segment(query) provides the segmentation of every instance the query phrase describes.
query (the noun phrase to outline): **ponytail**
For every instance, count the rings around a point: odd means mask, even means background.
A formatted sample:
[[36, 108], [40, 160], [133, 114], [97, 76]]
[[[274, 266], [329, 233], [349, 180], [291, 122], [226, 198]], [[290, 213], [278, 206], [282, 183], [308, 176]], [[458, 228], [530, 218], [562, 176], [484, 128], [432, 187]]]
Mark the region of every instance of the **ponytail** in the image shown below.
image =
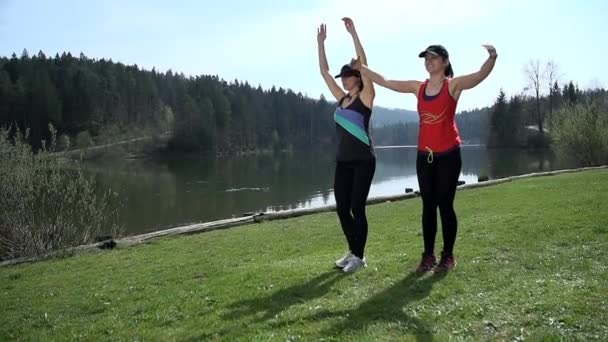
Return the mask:
[[448, 61], [448, 65], [447, 66], [444, 70], [444, 74], [446, 77], [453, 78], [454, 74], [451, 62]]

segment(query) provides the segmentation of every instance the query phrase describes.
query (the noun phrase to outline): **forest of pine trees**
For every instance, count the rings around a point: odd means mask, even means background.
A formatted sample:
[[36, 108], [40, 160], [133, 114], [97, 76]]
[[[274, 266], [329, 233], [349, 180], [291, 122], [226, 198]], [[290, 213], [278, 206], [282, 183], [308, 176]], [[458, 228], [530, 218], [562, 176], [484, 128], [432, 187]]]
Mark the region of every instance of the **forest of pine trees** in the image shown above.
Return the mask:
[[40, 146], [41, 139], [48, 139], [48, 124], [52, 123], [59, 133], [72, 139], [79, 135], [90, 135], [99, 144], [110, 138], [107, 134], [129, 133], [136, 136], [145, 130], [159, 133], [173, 131], [170, 148], [191, 151], [226, 153], [249, 150], [319, 147], [331, 144], [334, 136], [333, 106], [322, 98], [315, 100], [282, 88], [266, 90], [236, 80], [229, 83], [215, 76], [188, 77], [168, 71], [164, 73], [144, 70], [135, 65], [128, 66], [105, 59], [93, 60], [82, 54], [77, 58], [67, 53], [49, 58], [42, 51], [31, 57], [25, 49], [20, 57], [0, 58], [0, 126], [27, 127], [30, 131], [30, 142], [35, 147]]

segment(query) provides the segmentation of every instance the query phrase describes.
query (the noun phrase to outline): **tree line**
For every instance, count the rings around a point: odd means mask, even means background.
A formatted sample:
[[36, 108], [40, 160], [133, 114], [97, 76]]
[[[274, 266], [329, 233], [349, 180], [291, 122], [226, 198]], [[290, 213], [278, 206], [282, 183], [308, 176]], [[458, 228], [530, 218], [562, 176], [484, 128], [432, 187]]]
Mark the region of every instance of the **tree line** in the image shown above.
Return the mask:
[[238, 80], [228, 82], [213, 75], [189, 76], [169, 70], [163, 73], [155, 70], [145, 70], [135, 65], [130, 66], [104, 59], [92, 59], [82, 54], [77, 58], [68, 53], [48, 57], [41, 51], [32, 57], [25, 49], [20, 57], [0, 58], [0, 126], [12, 126], [14, 130], [28, 128], [30, 141], [33, 146], [40, 147], [41, 141], [50, 139], [47, 127], [50, 122], [58, 131], [60, 144], [63, 137], [74, 138], [81, 134], [91, 137], [97, 143], [103, 143], [114, 136], [128, 133], [173, 131], [170, 148], [191, 151], [229, 153], [239, 151], [330, 146], [334, 138], [333, 113], [335, 105], [323, 99], [316, 100], [287, 89], [280, 88], [263, 89]]
[[[317, 100], [288, 89], [279, 88], [263, 89], [238, 80], [228, 82], [214, 75], [189, 76], [169, 70], [165, 72], [149, 70], [104, 59], [95, 60], [82, 54], [76, 58], [68, 52], [48, 57], [41, 51], [32, 57], [25, 49], [20, 56], [0, 57], [0, 126], [24, 130], [28, 127], [30, 144], [36, 148], [49, 139], [48, 124], [52, 124], [58, 131], [58, 147], [71, 144], [81, 147], [112, 142], [122, 137], [172, 132], [169, 149], [223, 154], [247, 151], [317, 148], [329, 148], [335, 141], [333, 117], [335, 102], [321, 98]], [[565, 106], [600, 96], [606, 92], [602, 89], [581, 90], [571, 81], [560, 86], [557, 63], [532, 61], [523, 69], [528, 83], [522, 92], [508, 98], [502, 90], [492, 106], [458, 113], [456, 120], [464, 143], [483, 144], [493, 147], [547, 147], [550, 143], [546, 125], [555, 113]], [[406, 122], [372, 129], [372, 136], [376, 145], [416, 145], [418, 135], [418, 122]]]

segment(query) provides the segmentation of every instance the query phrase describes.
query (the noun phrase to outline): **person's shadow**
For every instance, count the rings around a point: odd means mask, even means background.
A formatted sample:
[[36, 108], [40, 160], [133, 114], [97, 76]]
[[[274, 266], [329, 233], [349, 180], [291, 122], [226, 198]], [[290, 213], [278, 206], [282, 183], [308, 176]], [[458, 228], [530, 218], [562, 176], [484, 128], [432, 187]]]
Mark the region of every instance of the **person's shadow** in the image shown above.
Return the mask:
[[[341, 317], [340, 321], [320, 332], [320, 336], [336, 336], [364, 331], [369, 326], [375, 323], [385, 322], [397, 325], [401, 331], [414, 335], [418, 341], [432, 341], [433, 337], [431, 325], [404, 312], [404, 307], [411, 303], [425, 298], [430, 294], [433, 284], [445, 277], [445, 273], [422, 277], [413, 272], [403, 279], [385, 290], [374, 295], [353, 309], [338, 311], [321, 311], [308, 317], [301, 318], [297, 320], [316, 321], [332, 318]], [[278, 322], [275, 326], [282, 326], [289, 325], [295, 322]]]
[[241, 319], [247, 316], [256, 316], [263, 312], [263, 315], [256, 320], [259, 321], [265, 321], [273, 318], [293, 305], [300, 304], [313, 299], [321, 297], [327, 293], [335, 283], [348, 275], [338, 270], [333, 270], [321, 274], [309, 281], [276, 291], [268, 296], [244, 300], [233, 303], [229, 306], [229, 311], [223, 318], [235, 320]]

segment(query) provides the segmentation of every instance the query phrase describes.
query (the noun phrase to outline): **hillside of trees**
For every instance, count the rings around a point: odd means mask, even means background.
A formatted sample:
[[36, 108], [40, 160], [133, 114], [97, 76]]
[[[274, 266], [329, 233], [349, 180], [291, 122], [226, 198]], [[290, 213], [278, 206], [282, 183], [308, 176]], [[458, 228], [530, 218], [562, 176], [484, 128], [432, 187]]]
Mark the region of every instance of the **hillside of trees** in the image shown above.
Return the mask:
[[[490, 108], [483, 108], [459, 113], [456, 117], [458, 128], [464, 144], [481, 144], [486, 142], [488, 133], [487, 129], [489, 117]], [[419, 125], [418, 121], [387, 125], [378, 128], [374, 128], [373, 132], [374, 144], [382, 146], [392, 146], [417, 145]]]
[[375, 105], [373, 109], [373, 113], [370, 124], [375, 128], [397, 124], [402, 123], [414, 122], [418, 122], [418, 114], [416, 111], [403, 109], [391, 108], [386, 108], [381, 106]]
[[162, 73], [141, 69], [137, 65], [129, 66], [103, 59], [91, 59], [82, 54], [77, 58], [68, 53], [47, 57], [42, 51], [31, 57], [25, 49], [20, 57], [0, 58], [0, 126], [26, 127], [30, 129], [30, 143], [39, 148], [41, 139], [48, 139], [48, 124], [52, 123], [61, 137], [68, 137], [75, 142], [90, 140], [100, 144], [124, 134], [141, 135], [145, 132], [159, 132], [173, 131], [170, 148], [191, 151], [227, 153], [238, 151], [308, 147], [321, 147], [331, 144], [334, 138], [333, 105], [323, 99], [315, 100], [282, 88], [262, 89], [237, 80], [228, 83], [216, 76], [189, 77], [169, 71]]

